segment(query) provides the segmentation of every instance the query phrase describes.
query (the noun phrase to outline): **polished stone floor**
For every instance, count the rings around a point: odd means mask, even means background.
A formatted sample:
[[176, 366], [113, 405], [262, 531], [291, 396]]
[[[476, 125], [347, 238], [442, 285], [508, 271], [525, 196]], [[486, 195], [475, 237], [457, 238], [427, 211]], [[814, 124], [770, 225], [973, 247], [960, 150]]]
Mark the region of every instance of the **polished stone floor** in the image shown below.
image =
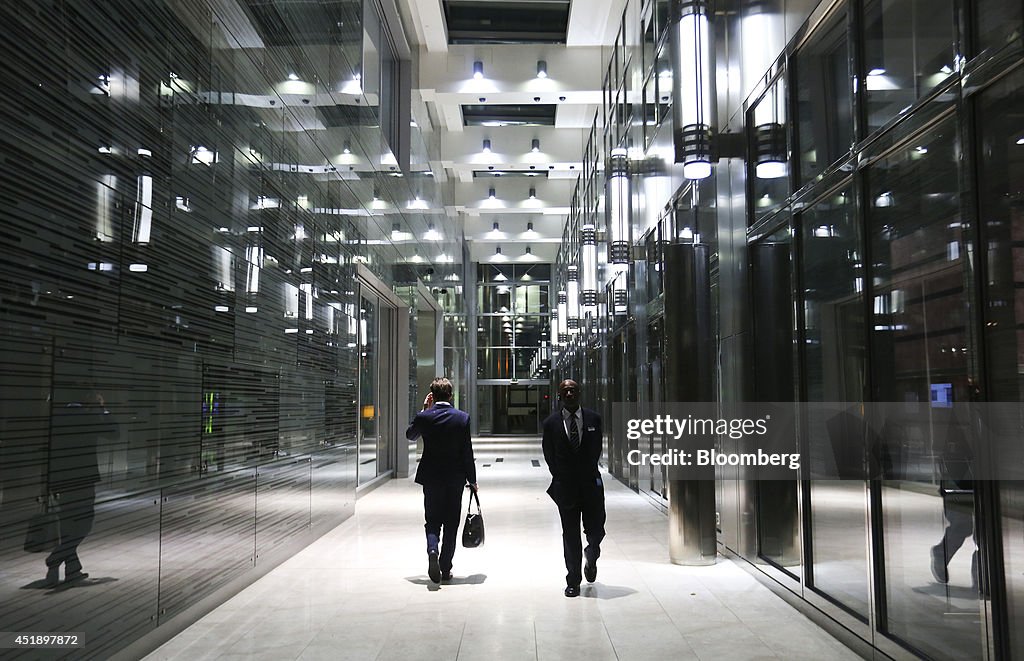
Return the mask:
[[544, 493], [548, 478], [538, 439], [520, 439], [477, 439], [475, 448], [488, 541], [481, 549], [457, 549], [453, 583], [434, 586], [427, 578], [420, 488], [409, 479], [393, 480], [357, 501], [357, 514], [157, 650], [148, 659], [452, 660], [456, 659], [539, 660], [579, 659], [610, 660], [854, 659], [858, 657], [726, 558], [709, 567], [680, 567], [667, 562], [667, 518], [643, 498], [609, 477], [606, 481], [608, 524], [597, 582], [584, 587], [580, 598], [565, 599], [558, 511]]

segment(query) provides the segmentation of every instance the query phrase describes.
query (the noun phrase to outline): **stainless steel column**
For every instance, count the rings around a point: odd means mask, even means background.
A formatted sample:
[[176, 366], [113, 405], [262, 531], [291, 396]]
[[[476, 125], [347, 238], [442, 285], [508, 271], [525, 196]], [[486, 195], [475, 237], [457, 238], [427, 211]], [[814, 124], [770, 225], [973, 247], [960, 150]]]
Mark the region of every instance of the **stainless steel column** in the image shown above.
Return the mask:
[[[665, 246], [664, 310], [665, 330], [665, 397], [667, 402], [714, 402], [715, 337], [712, 327], [709, 255], [709, 246], [700, 244], [679, 243]], [[715, 485], [713, 480], [673, 480], [668, 482], [670, 559], [674, 564], [693, 565], [713, 564], [717, 556], [715, 506]]]

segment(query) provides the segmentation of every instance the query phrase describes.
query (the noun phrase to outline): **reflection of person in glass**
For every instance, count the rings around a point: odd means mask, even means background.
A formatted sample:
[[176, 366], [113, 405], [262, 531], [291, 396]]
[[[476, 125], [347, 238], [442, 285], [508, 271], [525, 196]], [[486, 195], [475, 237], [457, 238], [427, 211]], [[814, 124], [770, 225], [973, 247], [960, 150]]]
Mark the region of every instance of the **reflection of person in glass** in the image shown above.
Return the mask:
[[[977, 543], [974, 521], [974, 492], [973, 465], [974, 455], [967, 437], [972, 430], [963, 430], [951, 421], [949, 435], [940, 451], [939, 461], [940, 475], [939, 491], [942, 498], [944, 515], [946, 522], [944, 533], [938, 544], [931, 548], [931, 572], [937, 583], [946, 584], [949, 580], [948, 565], [970, 535], [974, 536]], [[972, 554], [971, 573], [973, 587], [979, 587], [978, 549]], [[970, 384], [970, 400], [977, 401], [977, 389]]]
[[45, 582], [49, 586], [58, 585], [60, 565], [65, 565], [65, 581], [69, 583], [87, 578], [77, 553], [79, 546], [91, 531], [94, 518], [95, 486], [100, 480], [97, 458], [97, 444], [100, 438], [116, 434], [116, 427], [100, 392], [94, 388], [85, 388], [82, 397], [54, 411], [51, 432], [48, 472], [48, 490], [58, 506], [60, 525], [59, 543], [46, 559], [47, 572]]

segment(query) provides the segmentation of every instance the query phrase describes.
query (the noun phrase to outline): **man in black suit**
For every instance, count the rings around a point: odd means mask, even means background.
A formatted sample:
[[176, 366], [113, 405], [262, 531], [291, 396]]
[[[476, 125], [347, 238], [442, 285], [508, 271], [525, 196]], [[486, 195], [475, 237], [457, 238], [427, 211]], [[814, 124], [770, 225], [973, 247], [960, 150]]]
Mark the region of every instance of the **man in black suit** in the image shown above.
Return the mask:
[[542, 442], [544, 457], [553, 479], [547, 491], [558, 507], [561, 520], [564, 558], [567, 571], [565, 597], [576, 597], [580, 594], [581, 568], [584, 554], [580, 534], [581, 519], [587, 542], [585, 553], [586, 563], [582, 572], [591, 583], [596, 579], [600, 545], [605, 535], [604, 523], [606, 519], [603, 484], [598, 467], [598, 462], [602, 452], [602, 420], [597, 412], [579, 406], [579, 385], [574, 380], [565, 380], [559, 385], [560, 409], [544, 420]]
[[[447, 378], [440, 377], [433, 380], [421, 412], [416, 415], [406, 432], [407, 439], [412, 440], [423, 436], [423, 452], [416, 475], [415, 481], [423, 487], [429, 578], [435, 583], [450, 579], [460, 520], [463, 488], [468, 484], [475, 492], [477, 487], [475, 465], [470, 432], [469, 415], [452, 405], [453, 386]], [[442, 544], [439, 553], [438, 546], [440, 539]]]

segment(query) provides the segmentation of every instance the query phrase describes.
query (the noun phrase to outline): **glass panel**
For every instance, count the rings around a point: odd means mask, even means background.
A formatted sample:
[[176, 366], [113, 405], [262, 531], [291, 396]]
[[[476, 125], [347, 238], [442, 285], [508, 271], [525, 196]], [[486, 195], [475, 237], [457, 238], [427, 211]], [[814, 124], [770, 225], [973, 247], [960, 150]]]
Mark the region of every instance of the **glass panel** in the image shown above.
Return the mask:
[[995, 49], [1005, 45], [1024, 32], [1024, 6], [1018, 2], [1007, 2], [1003, 0], [976, 0], [972, 4], [974, 11], [974, 22], [976, 29], [976, 43], [978, 51], [989, 48]]
[[[788, 225], [751, 247], [751, 278], [753, 315], [754, 398], [758, 401], [792, 401], [794, 396], [793, 309], [791, 266], [792, 254], [792, 233]], [[756, 484], [757, 494], [757, 527], [759, 556], [779, 566], [799, 571], [800, 559], [798, 481], [759, 480]]]
[[671, 117], [673, 66], [671, 62], [671, 50], [667, 41], [658, 53], [655, 67], [657, 104], [656, 121], [659, 125]]
[[797, 54], [795, 60], [798, 156], [800, 182], [805, 183], [816, 178], [830, 165], [848, 151], [853, 141], [852, 109], [846, 12], [843, 8], [821, 25], [810, 40]]
[[512, 286], [503, 284], [502, 285], [484, 286], [478, 287], [478, 304], [477, 311], [480, 313], [508, 313], [512, 311], [513, 300], [512, 299]]
[[[942, 388], [953, 401], [969, 401], [968, 354], [972, 348], [968, 328], [971, 293], [957, 191], [959, 150], [955, 123], [951, 119], [873, 166], [868, 173], [868, 204], [874, 289], [871, 342], [874, 400], [885, 402], [930, 403], [936, 388]], [[933, 658], [973, 658], [981, 655], [981, 624], [976, 579], [976, 545], [972, 538], [974, 513], [972, 480], [941, 481], [935, 476], [949, 473], [948, 460], [971, 452], [963, 434], [958, 433], [949, 409], [932, 406], [914, 412], [888, 416], [880, 430], [887, 450], [882, 494], [887, 631]]]
[[953, 0], [866, 0], [865, 5], [865, 36], [864, 67], [868, 124], [870, 133], [906, 109], [954, 72], [954, 23]]
[[[648, 369], [646, 395], [649, 402], [656, 403], [665, 401], [665, 379], [663, 369], [663, 360], [665, 349], [664, 320], [660, 318], [649, 324], [647, 331], [648, 335], [646, 350], [647, 366], [640, 366], [641, 370]], [[665, 466], [646, 466], [639, 467], [640, 473], [639, 485], [641, 489], [660, 497], [667, 497], [665, 493]], [[638, 448], [643, 452], [651, 455], [662, 454], [667, 450], [665, 436], [651, 435], [648, 439], [639, 441], [647, 446]]]
[[545, 285], [538, 285], [524, 286], [520, 285], [515, 288], [515, 306], [514, 311], [518, 314], [546, 314], [548, 311], [548, 287]]
[[[987, 304], [983, 306], [989, 391], [987, 399], [1000, 402], [1024, 402], [1024, 325], [1024, 207], [1021, 203], [1020, 182], [1024, 180], [1024, 132], [1018, 112], [1024, 105], [1024, 69], [1019, 69], [977, 97], [978, 156], [979, 170], [978, 174], [980, 215], [988, 245]], [[999, 493], [1007, 601], [1006, 622], [1016, 623], [1024, 619], [1024, 483], [1005, 481], [999, 484]], [[1024, 657], [1024, 628], [1012, 625], [1009, 629], [1009, 657]], [[1021, 420], [1009, 421], [1009, 433], [1020, 437]]]
[[359, 483], [363, 484], [377, 476], [377, 458], [378, 434], [377, 424], [378, 364], [378, 313], [376, 300], [363, 297], [360, 303], [360, 357], [359, 380], [360, 404], [359, 414], [360, 426], [359, 449]]
[[[864, 303], [860, 233], [854, 215], [850, 186], [827, 196], [799, 216], [801, 251], [799, 270], [802, 293], [804, 336], [800, 345], [804, 351], [806, 402], [860, 402], [863, 398], [865, 364]], [[869, 610], [866, 511], [867, 502], [864, 482], [852, 474], [850, 480], [812, 480], [810, 489], [812, 586], [866, 621]], [[835, 475], [833, 467], [856, 465], [838, 452], [856, 446], [847, 440], [859, 437], [862, 422], [841, 410], [834, 415], [808, 418], [805, 430], [811, 467]]]
[[539, 412], [541, 397], [547, 393], [537, 386], [517, 385], [502, 385], [498, 386], [479, 386], [477, 402], [481, 433], [525, 435], [533, 435], [539, 433]]
[[749, 205], [755, 222], [775, 212], [787, 198], [790, 192], [789, 167], [788, 126], [786, 107], [786, 93], [784, 79], [780, 77], [757, 102], [751, 110], [748, 119], [748, 132], [751, 158], [748, 179], [751, 183], [751, 201]]

